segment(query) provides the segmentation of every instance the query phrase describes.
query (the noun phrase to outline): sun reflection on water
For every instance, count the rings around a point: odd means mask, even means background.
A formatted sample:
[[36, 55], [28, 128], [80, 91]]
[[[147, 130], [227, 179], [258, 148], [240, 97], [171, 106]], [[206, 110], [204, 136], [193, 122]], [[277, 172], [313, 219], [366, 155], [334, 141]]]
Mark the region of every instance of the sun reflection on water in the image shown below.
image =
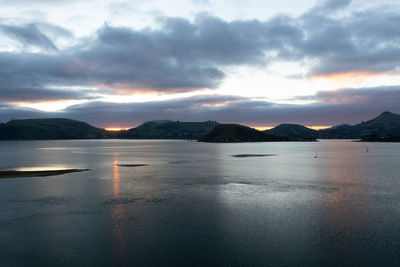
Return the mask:
[[[118, 204], [113, 207], [112, 213], [112, 228], [114, 237], [114, 241], [116, 245], [115, 247], [120, 259], [125, 259], [127, 251], [127, 246], [123, 228], [124, 208], [122, 204]], [[113, 170], [113, 197], [116, 199], [120, 197], [120, 176], [118, 162], [119, 162], [118, 157], [118, 153], [114, 153]]]
[[113, 191], [114, 197], [118, 197], [120, 196], [119, 189], [120, 176], [119, 175], [118, 156], [118, 155], [116, 152], [114, 155], [113, 176]]

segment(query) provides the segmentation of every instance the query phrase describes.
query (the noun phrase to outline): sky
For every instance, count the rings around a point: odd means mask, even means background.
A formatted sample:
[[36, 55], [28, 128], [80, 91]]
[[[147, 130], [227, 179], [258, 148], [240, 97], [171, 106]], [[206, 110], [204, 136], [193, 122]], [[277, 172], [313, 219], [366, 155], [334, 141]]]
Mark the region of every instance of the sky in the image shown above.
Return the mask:
[[281, 123], [296, 123], [311, 126], [327, 126], [345, 123], [354, 124], [370, 119], [385, 111], [400, 113], [400, 2], [396, 0], [369, 1], [363, 0], [214, 0], [126, 1], [122, 0], [0, 0], [0, 123], [13, 119], [60, 117], [85, 121], [97, 127], [112, 128], [125, 128], [134, 127], [145, 121], [164, 119], [187, 121], [215, 120], [222, 123], [238, 123], [258, 128], [275, 126]]

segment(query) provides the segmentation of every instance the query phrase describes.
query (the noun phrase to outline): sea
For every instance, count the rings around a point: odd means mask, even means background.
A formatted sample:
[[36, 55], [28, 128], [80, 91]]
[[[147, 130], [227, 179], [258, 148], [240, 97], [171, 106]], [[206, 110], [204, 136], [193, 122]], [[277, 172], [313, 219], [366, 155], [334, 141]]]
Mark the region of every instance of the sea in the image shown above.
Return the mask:
[[182, 140], [58, 140], [54, 141], [0, 141], [0, 170], [90, 169], [86, 171], [53, 176], [0, 179], [0, 266], [400, 266], [400, 143], [364, 143], [351, 140], [320, 140], [316, 142], [278, 142], [221, 144], [193, 142]]

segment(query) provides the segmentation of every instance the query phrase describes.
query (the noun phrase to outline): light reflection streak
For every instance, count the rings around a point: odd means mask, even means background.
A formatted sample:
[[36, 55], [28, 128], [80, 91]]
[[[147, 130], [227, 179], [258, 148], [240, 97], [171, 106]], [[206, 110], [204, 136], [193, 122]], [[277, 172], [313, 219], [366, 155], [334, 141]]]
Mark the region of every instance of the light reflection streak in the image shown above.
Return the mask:
[[327, 198], [329, 207], [328, 214], [329, 222], [337, 229], [343, 229], [347, 227], [359, 227], [352, 223], [352, 221], [363, 222], [366, 215], [363, 210], [354, 205], [354, 201], [350, 201], [356, 198], [362, 192], [365, 190], [364, 175], [365, 163], [362, 150], [348, 149], [346, 142], [324, 142], [325, 147], [325, 151], [334, 151], [336, 156], [331, 155], [327, 160], [326, 169], [323, 171], [328, 174], [328, 178], [333, 187], [340, 189], [329, 194]]
[[[122, 204], [116, 204], [112, 211], [112, 223], [113, 229], [112, 227], [115, 243], [115, 249], [118, 254], [120, 259], [124, 262], [126, 262], [127, 249], [126, 240], [124, 235], [123, 222], [123, 218], [124, 208]], [[113, 170], [113, 197], [116, 199], [120, 197], [120, 176], [118, 162], [119, 162], [118, 157], [118, 153], [114, 153]]]
[[118, 157], [118, 153], [114, 153], [114, 157], [113, 174], [113, 193], [115, 198], [120, 196], [119, 189], [120, 176], [119, 175]]

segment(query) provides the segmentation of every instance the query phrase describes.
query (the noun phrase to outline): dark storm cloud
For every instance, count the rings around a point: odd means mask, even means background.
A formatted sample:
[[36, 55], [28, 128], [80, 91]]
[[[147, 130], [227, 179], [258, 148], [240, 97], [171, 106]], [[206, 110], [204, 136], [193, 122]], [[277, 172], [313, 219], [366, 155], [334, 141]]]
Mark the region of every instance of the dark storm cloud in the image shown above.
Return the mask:
[[30, 24], [21, 26], [9, 25], [0, 25], [0, 31], [4, 34], [9, 36], [17, 40], [24, 45], [29, 46], [34, 46], [50, 51], [56, 51], [58, 50], [54, 43], [43, 33], [41, 32], [35, 24]]

